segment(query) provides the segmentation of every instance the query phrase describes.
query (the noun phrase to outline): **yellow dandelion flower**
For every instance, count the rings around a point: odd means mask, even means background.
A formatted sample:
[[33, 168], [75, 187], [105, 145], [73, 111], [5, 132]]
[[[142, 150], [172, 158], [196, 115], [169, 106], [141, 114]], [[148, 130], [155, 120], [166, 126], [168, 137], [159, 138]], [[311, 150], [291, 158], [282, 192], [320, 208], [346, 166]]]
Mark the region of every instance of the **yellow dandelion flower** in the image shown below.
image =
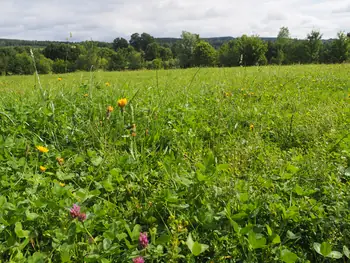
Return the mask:
[[125, 98], [121, 98], [123, 99], [120, 99], [117, 101], [118, 105], [118, 107], [123, 108], [127, 105], [127, 99]]
[[252, 124], [251, 123], [249, 127], [251, 131], [252, 130], [254, 129], [254, 125]]
[[61, 182], [58, 184], [62, 187], [66, 186], [64, 185], [66, 184]]
[[41, 172], [44, 172], [48, 169], [46, 167], [42, 166], [39, 167]]
[[108, 87], [111, 85], [109, 84], [111, 83], [107, 82], [104, 84]]
[[82, 96], [87, 97], [88, 97], [88, 94], [85, 94]]
[[108, 106], [107, 108], [107, 112], [113, 112], [114, 108], [112, 106]]
[[57, 80], [60, 81], [63, 79], [60, 77], [59, 76]]
[[48, 148], [41, 146], [36, 146], [37, 150], [38, 150], [43, 153], [47, 153], [49, 151]]

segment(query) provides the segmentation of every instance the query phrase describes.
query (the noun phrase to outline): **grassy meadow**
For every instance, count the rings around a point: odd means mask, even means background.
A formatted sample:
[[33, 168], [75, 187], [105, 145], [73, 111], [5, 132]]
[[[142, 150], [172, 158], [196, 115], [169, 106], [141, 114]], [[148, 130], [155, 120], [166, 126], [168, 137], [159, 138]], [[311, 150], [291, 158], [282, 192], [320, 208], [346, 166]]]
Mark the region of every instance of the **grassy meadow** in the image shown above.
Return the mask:
[[[0, 262], [132, 262], [136, 263], [149, 262], [287, 262], [349, 262], [350, 236], [350, 124], [350, 64], [277, 67], [225, 68], [121, 72], [85, 72], [70, 74], [40, 76], [41, 89], [36, 76], [20, 76], [0, 77]], [[126, 107], [118, 107], [117, 100], [127, 98]]]

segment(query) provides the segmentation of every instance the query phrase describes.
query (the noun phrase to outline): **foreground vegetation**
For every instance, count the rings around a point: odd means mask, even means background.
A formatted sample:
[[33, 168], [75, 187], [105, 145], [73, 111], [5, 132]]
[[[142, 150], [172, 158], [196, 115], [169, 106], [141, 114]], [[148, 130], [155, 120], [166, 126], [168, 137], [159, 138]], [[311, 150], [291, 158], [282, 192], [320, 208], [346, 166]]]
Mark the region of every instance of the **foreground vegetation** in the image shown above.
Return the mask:
[[350, 155], [349, 114], [349, 65], [302, 66], [172, 70], [166, 71], [141, 71], [117, 73], [80, 73], [60, 75], [46, 75], [41, 78], [42, 90], [36, 77], [0, 77], [0, 262], [253, 262], [345, 262], [349, 259], [350, 228], [349, 197]]

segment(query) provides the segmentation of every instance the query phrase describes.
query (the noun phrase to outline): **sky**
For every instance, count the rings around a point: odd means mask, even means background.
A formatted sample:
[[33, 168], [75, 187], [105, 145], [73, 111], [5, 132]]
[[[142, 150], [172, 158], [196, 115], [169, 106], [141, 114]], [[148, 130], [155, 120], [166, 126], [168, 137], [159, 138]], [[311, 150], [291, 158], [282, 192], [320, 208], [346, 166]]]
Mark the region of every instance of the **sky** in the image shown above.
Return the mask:
[[242, 1], [232, 0], [93, 0], [0, 0], [0, 38], [35, 40], [51, 40], [64, 41], [72, 33], [71, 41], [78, 41], [91, 40], [111, 42], [115, 37], [123, 37], [129, 40], [131, 34], [146, 32], [155, 37], [180, 37], [183, 30], [198, 34], [202, 37], [210, 37], [229, 36], [238, 37], [244, 34], [265, 37], [276, 37], [280, 27], [285, 26], [289, 28], [292, 38], [304, 38], [312, 30], [320, 30], [324, 38], [335, 38], [339, 31], [350, 32], [350, 0], [246, 0]]

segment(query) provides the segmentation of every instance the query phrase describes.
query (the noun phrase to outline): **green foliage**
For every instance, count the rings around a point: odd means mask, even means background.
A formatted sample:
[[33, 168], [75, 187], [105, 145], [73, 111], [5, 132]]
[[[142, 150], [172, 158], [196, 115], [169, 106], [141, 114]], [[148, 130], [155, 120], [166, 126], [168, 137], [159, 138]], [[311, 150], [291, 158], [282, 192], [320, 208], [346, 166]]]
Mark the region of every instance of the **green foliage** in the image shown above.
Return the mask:
[[197, 34], [193, 34], [189, 32], [183, 31], [181, 37], [181, 41], [179, 41], [176, 52], [178, 59], [179, 59], [180, 67], [184, 68], [191, 67], [193, 64], [194, 57], [193, 59], [194, 50], [196, 46], [199, 41], [199, 35]]
[[[140, 255], [148, 262], [261, 262], [272, 263], [343, 262], [349, 259], [350, 221], [349, 217], [350, 165], [349, 108], [349, 64], [235, 68], [210, 68], [163, 71], [87, 72], [40, 76], [44, 96], [37, 88], [37, 79], [32, 76], [0, 76], [0, 197], [0, 262], [130, 262]], [[142, 53], [126, 49], [111, 54], [137, 55], [142, 62]], [[74, 203], [80, 206], [80, 217], [70, 211]], [[127, 103], [121, 111], [116, 101], [127, 97]], [[36, 146], [47, 146], [48, 152], [40, 152]]]
[[318, 63], [320, 60], [322, 48], [323, 44], [321, 39], [322, 37], [321, 33], [318, 31], [313, 30], [310, 34], [307, 35], [307, 53], [309, 62], [314, 63]]
[[265, 63], [266, 65], [266, 59], [265, 54], [267, 51], [267, 46], [259, 37], [255, 36], [249, 37], [245, 35], [241, 36], [243, 37], [237, 39], [235, 43], [236, 46], [237, 44], [237, 52], [240, 54], [241, 58], [240, 64], [246, 66], [250, 66], [260, 64], [264, 65]]
[[155, 43], [152, 43], [148, 44], [145, 52], [145, 60], [147, 61], [151, 61], [160, 57], [160, 48], [159, 44], [154, 42]]
[[123, 38], [118, 38], [114, 39], [112, 44], [114, 51], [117, 51], [121, 49], [128, 48], [129, 45], [127, 40]]
[[196, 66], [204, 66], [211, 67], [215, 65], [216, 64], [217, 56], [216, 50], [207, 42], [203, 41], [199, 41], [196, 45], [194, 49], [193, 56], [193, 64]]

